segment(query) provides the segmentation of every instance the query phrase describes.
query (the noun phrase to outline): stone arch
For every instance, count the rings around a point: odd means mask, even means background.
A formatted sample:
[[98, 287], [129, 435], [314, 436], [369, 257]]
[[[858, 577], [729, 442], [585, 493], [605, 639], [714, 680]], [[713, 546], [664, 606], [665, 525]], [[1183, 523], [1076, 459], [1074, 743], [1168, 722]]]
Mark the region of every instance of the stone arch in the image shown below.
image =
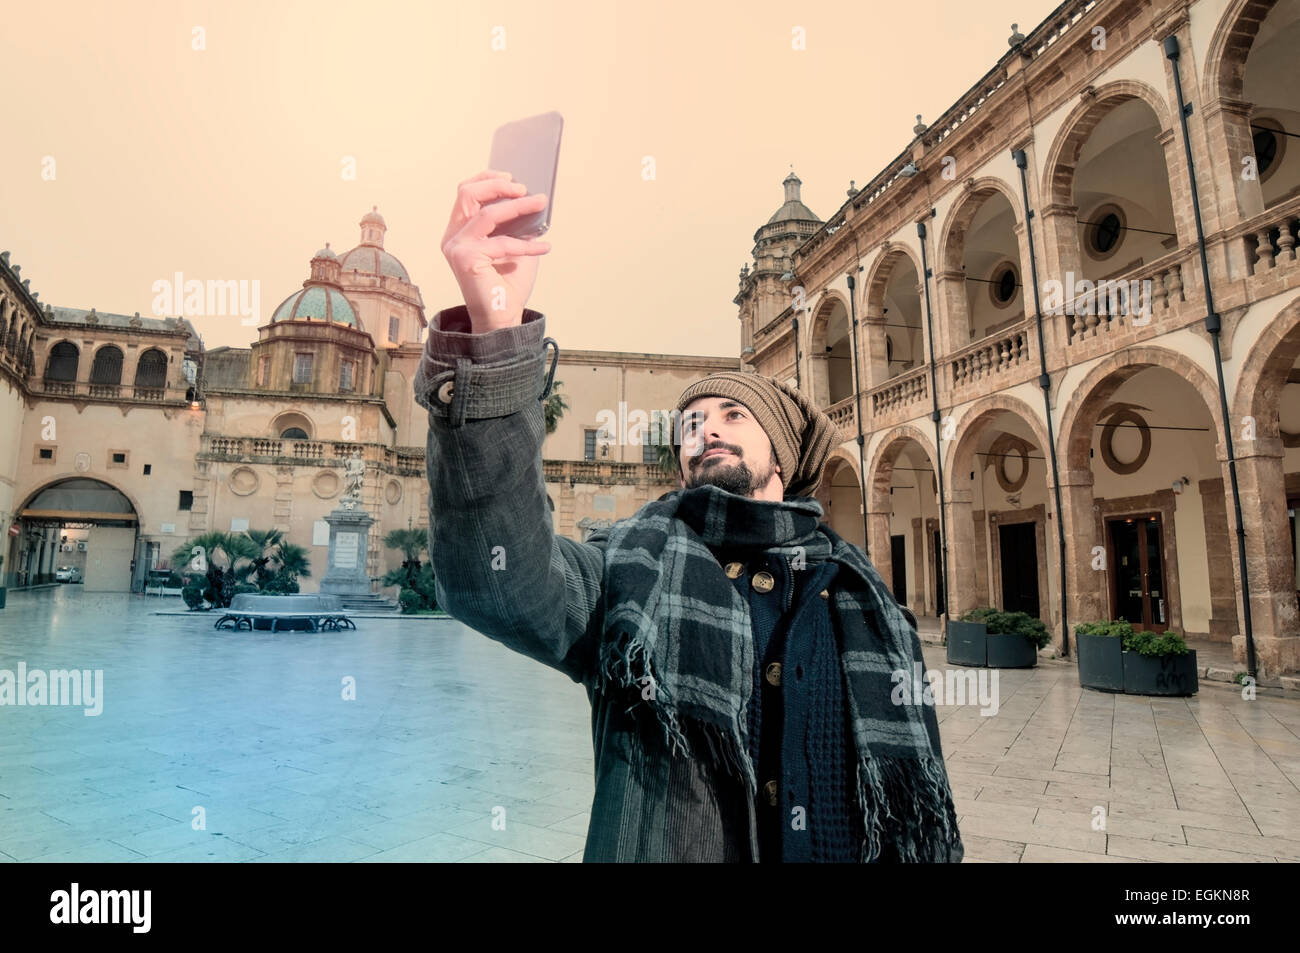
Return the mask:
[[935, 462], [938, 456], [934, 448], [933, 440], [913, 424], [904, 424], [890, 429], [885, 439], [873, 455], [868, 471], [870, 478], [868, 489], [868, 506], [873, 512], [888, 508], [889, 484], [892, 478], [893, 465], [909, 441], [915, 442], [926, 456], [931, 466], [937, 474], [938, 468]]
[[869, 270], [864, 286], [864, 316], [869, 319], [880, 317], [885, 291], [896, 267], [903, 258], [910, 260], [919, 279], [923, 272], [920, 256], [910, 246], [900, 243], [890, 243]]
[[[944, 462], [945, 479], [947, 488], [966, 487], [971, 483], [969, 476], [963, 477], [959, 476], [972, 470], [969, 464], [981, 436], [993, 418], [999, 413], [1008, 412], [1017, 416], [1028, 425], [1045, 456], [1050, 453], [1050, 441], [1047, 435], [1047, 427], [1040, 414], [1034, 411], [1025, 401], [1007, 394], [996, 394], [977, 401], [965, 410], [957, 424], [961, 434], [950, 452], [946, 454]], [[1049, 489], [1051, 485], [1051, 474], [1049, 465], [1047, 475]]]
[[[52, 343], [46, 354], [44, 377], [48, 380], [66, 381], [70, 382], [76, 380], [80, 372], [80, 350], [75, 343], [66, 339], [61, 339]], [[71, 376], [51, 376], [56, 368], [61, 375], [71, 372]]]
[[316, 425], [308, 416], [300, 411], [294, 410], [283, 412], [275, 416], [270, 423], [273, 438], [280, 438], [282, 433], [291, 428], [299, 428], [308, 435], [305, 439], [315, 439]]
[[1296, 298], [1271, 320], [1244, 357], [1231, 404], [1234, 420], [1238, 421], [1247, 416], [1255, 417], [1256, 437], [1279, 437], [1279, 423], [1274, 413], [1280, 402], [1281, 392], [1300, 353], [1300, 298]]
[[[1162, 131], [1168, 131], [1172, 128], [1171, 111], [1160, 93], [1148, 84], [1135, 80], [1118, 80], [1106, 84], [1081, 102], [1070, 112], [1047, 153], [1043, 169], [1042, 195], [1046, 204], [1070, 205], [1072, 201], [1075, 164], [1083, 147], [1099, 122], [1115, 107], [1131, 99], [1140, 99], [1153, 110]], [[1170, 168], [1170, 176], [1176, 172]]]
[[[824, 513], [823, 520], [842, 536], [852, 542], [860, 534], [865, 523], [864, 516], [858, 512], [862, 497], [862, 479], [856, 453], [852, 453], [842, 447], [838, 447], [829, 456], [824, 467], [821, 480], [813, 495], [822, 504]], [[848, 516], [842, 516], [843, 506], [838, 511], [832, 507], [834, 480], [845, 470], [852, 479], [855, 490], [854, 504]], [[847, 527], [844, 521], [850, 521], [852, 525]]]
[[[810, 396], [819, 406], [829, 407], [853, 394], [855, 384], [852, 357], [853, 333], [849, 303], [845, 295], [837, 290], [828, 290], [822, 296], [809, 324], [803, 350], [809, 364]], [[828, 348], [832, 317], [838, 309], [842, 309], [846, 355], [850, 359], [848, 368], [832, 368]], [[847, 370], [847, 382], [842, 376]]]
[[95, 349], [92, 359], [90, 378], [91, 384], [120, 385], [122, 381], [123, 367], [125, 356], [121, 348], [113, 343], [104, 343]]
[[1093, 428], [1102, 409], [1123, 382], [1148, 367], [1164, 368], [1186, 380], [1200, 395], [1214, 423], [1216, 444], [1221, 443], [1223, 438], [1217, 385], [1206, 370], [1192, 358], [1163, 347], [1143, 346], [1127, 348], [1115, 353], [1095, 365], [1074, 389], [1070, 400], [1062, 414], [1057, 447], [1063, 470], [1090, 470], [1089, 451], [1091, 447]]
[[1239, 100], [1243, 98], [1244, 68], [1252, 46], [1264, 19], [1276, 4], [1276, 0], [1231, 0], [1215, 29], [1206, 55], [1202, 85], [1202, 94], [1206, 99]]
[[1008, 200], [1018, 228], [1023, 222], [1023, 213], [1018, 207], [1020, 198], [1007, 183], [995, 176], [986, 176], [972, 180], [971, 184], [954, 203], [945, 219], [938, 246], [939, 269], [961, 271], [960, 253], [964, 250], [965, 235], [972, 221], [986, 200], [999, 193]]
[[134, 384], [141, 387], [158, 388], [165, 387], [168, 367], [167, 355], [159, 348], [152, 346], [139, 355], [134, 376]]
[[97, 473], [93, 475], [73, 470], [68, 470], [49, 477], [22, 497], [22, 505], [15, 508], [15, 517], [19, 516], [42, 493], [56, 485], [71, 480], [84, 480], [99, 483], [115, 491], [127, 500], [133, 511], [132, 515], [139, 521], [143, 521], [145, 512], [139, 499], [126, 488], [111, 479]]

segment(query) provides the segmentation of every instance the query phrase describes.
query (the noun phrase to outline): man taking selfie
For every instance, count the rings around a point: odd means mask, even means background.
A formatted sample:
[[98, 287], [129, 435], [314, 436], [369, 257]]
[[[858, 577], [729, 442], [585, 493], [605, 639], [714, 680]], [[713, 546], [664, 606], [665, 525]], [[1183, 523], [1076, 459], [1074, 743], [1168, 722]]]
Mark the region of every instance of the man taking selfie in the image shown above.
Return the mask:
[[[584, 684], [592, 706], [595, 788], [584, 861], [959, 862], [963, 853], [933, 705], [891, 703], [894, 685], [923, 666], [919, 636], [859, 547], [848, 544], [821, 522], [822, 507], [812, 496], [840, 436], [827, 416], [795, 389], [756, 374], [721, 373], [689, 385], [679, 399], [679, 487], [581, 544], [553, 533], [542, 468], [543, 403], [555, 371], [546, 372], [545, 317], [526, 307], [547, 242], [495, 233], [500, 225], [548, 204], [503, 172], [486, 171], [460, 184], [442, 247], [466, 303], [434, 315], [415, 385], [418, 402], [429, 411], [430, 550], [440, 605], [467, 626]], [[493, 557], [504, 546], [505, 568]]]

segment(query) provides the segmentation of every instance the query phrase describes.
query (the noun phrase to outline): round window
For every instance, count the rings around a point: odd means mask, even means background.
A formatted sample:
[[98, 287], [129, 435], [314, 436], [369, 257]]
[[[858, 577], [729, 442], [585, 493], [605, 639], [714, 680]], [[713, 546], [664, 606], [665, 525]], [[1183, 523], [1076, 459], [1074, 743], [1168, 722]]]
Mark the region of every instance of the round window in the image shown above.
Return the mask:
[[302, 428], [292, 427], [281, 432], [281, 439], [308, 439], [308, 435]]
[[1262, 174], [1268, 171], [1277, 157], [1278, 137], [1272, 129], [1256, 129], [1253, 138], [1253, 146], [1257, 164], [1258, 172]]
[[1019, 274], [1013, 262], [1005, 261], [993, 268], [987, 281], [991, 301], [997, 308], [1006, 308], [1016, 300], [1019, 289]]
[[1251, 124], [1253, 148], [1260, 182], [1266, 181], [1274, 175], [1281, 166], [1285, 158], [1287, 147], [1286, 134], [1277, 120], [1265, 117], [1253, 120]]
[[1088, 220], [1086, 232], [1086, 242], [1090, 253], [1094, 258], [1101, 259], [1107, 258], [1114, 254], [1122, 242], [1126, 224], [1123, 214], [1117, 206], [1109, 205], [1097, 209]]

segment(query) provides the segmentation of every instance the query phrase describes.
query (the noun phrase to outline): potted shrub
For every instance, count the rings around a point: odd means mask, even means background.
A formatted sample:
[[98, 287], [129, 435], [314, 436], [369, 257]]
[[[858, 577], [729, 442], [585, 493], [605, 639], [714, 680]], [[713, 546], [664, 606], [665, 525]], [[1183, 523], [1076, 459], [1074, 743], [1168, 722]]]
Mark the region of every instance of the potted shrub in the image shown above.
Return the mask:
[[1189, 649], [1182, 637], [1173, 631], [1168, 631], [1161, 635], [1146, 631], [1133, 633], [1125, 642], [1123, 657], [1123, 679], [1125, 693], [1151, 695], [1191, 695], [1197, 692], [1199, 687], [1195, 651]]
[[1100, 621], [1078, 624], [1075, 629], [1079, 676], [1081, 686], [1109, 692], [1124, 692], [1123, 648], [1125, 640], [1133, 635], [1133, 629], [1126, 620]]
[[999, 668], [1033, 667], [1036, 663], [1038, 650], [1050, 642], [1050, 636], [1043, 621], [1022, 612], [994, 612], [986, 617], [986, 645], [988, 666]]
[[1036, 663], [1038, 650], [1051, 640], [1043, 621], [1022, 612], [1006, 612], [990, 607], [982, 607], [969, 611], [958, 620], [948, 623], [947, 661], [951, 664], [997, 667], [1002, 668], [1033, 667]]

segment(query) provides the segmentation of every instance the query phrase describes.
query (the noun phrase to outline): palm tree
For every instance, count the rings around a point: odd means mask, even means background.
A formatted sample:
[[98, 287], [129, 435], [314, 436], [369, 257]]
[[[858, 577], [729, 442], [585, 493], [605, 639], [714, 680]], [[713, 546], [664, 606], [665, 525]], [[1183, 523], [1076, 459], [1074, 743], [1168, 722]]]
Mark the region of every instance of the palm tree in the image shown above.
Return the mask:
[[656, 466], [667, 476], [676, 480], [680, 473], [680, 465], [676, 449], [672, 444], [669, 421], [666, 416], [658, 415], [654, 424], [657, 440], [657, 453]]
[[296, 583], [299, 577], [307, 577], [311, 576], [308, 551], [305, 547], [282, 540], [278, 545], [275, 556], [277, 565], [276, 574], [288, 582]]
[[546, 399], [543, 407], [545, 423], [545, 431], [548, 435], [554, 433], [563, 414], [570, 408], [563, 395], [558, 392], [563, 382], [555, 379], [550, 393]]
[[[388, 548], [401, 550], [404, 556], [399, 578], [404, 579], [406, 587], [411, 588], [421, 569], [420, 555], [428, 548], [428, 536], [424, 529], [392, 529], [384, 538], [384, 545]], [[396, 582], [385, 582], [386, 585], [399, 584]]]
[[263, 589], [271, 574], [267, 569], [268, 565], [276, 555], [276, 547], [282, 543], [284, 534], [280, 529], [272, 529], [264, 531], [250, 529], [244, 533], [254, 544], [258, 548], [259, 554], [254, 560], [253, 572], [256, 576], [258, 587]]
[[173, 561], [189, 567], [197, 557], [193, 555], [195, 548], [201, 549], [206, 566], [203, 570], [186, 568], [191, 573], [203, 572], [208, 582], [203, 597], [218, 607], [228, 607], [237, 584], [246, 580], [255, 568], [255, 561], [261, 554], [259, 547], [251, 538], [243, 533], [229, 533], [214, 531], [199, 536], [178, 548], [173, 555]]

